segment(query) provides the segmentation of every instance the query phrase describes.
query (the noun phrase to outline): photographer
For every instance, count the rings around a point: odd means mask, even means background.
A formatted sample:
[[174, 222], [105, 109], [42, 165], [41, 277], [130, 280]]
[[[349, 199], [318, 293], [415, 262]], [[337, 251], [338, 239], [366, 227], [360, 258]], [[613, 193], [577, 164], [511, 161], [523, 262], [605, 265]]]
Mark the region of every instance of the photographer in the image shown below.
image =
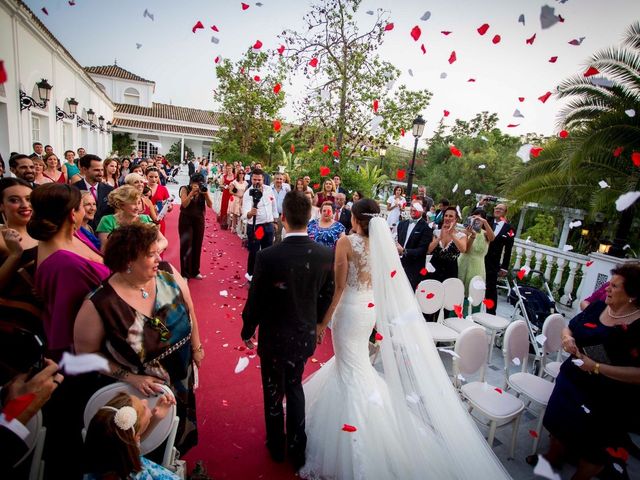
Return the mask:
[[261, 249], [269, 247], [273, 244], [275, 225], [278, 215], [276, 197], [270, 186], [263, 184], [264, 176], [263, 171], [259, 169], [254, 169], [251, 176], [251, 187], [243, 194], [242, 215], [248, 222], [247, 232], [249, 253], [246, 278], [250, 281], [252, 277], [256, 254]]
[[202, 279], [200, 272], [200, 262], [205, 226], [205, 209], [207, 205], [211, 209], [213, 205], [204, 177], [200, 174], [193, 174], [188, 186], [182, 186], [179, 191], [181, 202], [178, 227], [180, 239], [180, 268], [182, 276], [187, 279], [191, 278]]

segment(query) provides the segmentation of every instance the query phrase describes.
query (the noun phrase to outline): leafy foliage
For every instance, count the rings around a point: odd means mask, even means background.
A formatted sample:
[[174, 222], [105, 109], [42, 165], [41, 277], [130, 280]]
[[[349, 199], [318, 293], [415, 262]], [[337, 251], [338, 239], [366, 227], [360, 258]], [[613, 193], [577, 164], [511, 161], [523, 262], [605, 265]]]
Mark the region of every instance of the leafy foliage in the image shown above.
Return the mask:
[[[321, 129], [331, 136], [330, 145], [340, 153], [340, 161], [342, 165], [360, 154], [362, 145], [374, 146], [395, 141], [401, 136], [401, 129], [410, 130], [414, 117], [428, 105], [432, 94], [426, 90], [412, 91], [401, 85], [393, 88], [401, 72], [390, 63], [380, 59], [377, 50], [384, 40], [385, 28], [389, 20], [388, 13], [379, 9], [373, 26], [362, 32], [354, 19], [362, 0], [321, 0], [314, 4], [304, 18], [307, 27], [299, 31], [287, 30], [281, 35], [288, 47], [287, 58], [296, 70], [300, 71], [315, 85], [306, 97], [298, 106], [304, 128]], [[378, 112], [374, 113], [374, 101], [378, 106]], [[310, 63], [318, 62], [314, 68]]]
[[[168, 161], [173, 165], [179, 164], [181, 159], [181, 143], [182, 142], [178, 141], [171, 145], [169, 152], [165, 156]], [[185, 144], [184, 147], [185, 156], [184, 157], [186, 161], [187, 158], [195, 158], [193, 150]]]
[[125, 132], [126, 133], [112, 133], [112, 154], [116, 154], [123, 157], [128, 157], [131, 152], [135, 151], [136, 147], [135, 141], [130, 134]]
[[541, 244], [552, 246], [554, 246], [554, 237], [556, 230], [555, 220], [553, 216], [545, 214], [538, 214], [535, 218], [535, 224], [526, 230], [522, 235], [522, 237], [526, 238], [530, 237], [531, 241]]

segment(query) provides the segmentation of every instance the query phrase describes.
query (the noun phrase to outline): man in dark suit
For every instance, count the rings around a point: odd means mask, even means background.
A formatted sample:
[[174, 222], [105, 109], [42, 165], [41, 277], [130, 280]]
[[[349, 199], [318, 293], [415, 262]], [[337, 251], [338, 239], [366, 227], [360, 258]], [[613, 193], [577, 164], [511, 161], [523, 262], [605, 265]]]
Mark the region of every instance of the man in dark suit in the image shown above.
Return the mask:
[[[195, 170], [195, 165], [193, 161], [193, 159], [187, 157], [188, 174], [190, 178], [195, 174], [196, 168]], [[185, 156], [187, 156], [187, 153], [185, 153]]]
[[[258, 354], [261, 359], [261, 366], [267, 439], [267, 447], [274, 461], [281, 462], [285, 456], [285, 447], [296, 471], [305, 463], [306, 436], [305, 431], [305, 400], [302, 385], [302, 376], [306, 360], [313, 354], [316, 344], [316, 328], [323, 318], [332, 300], [333, 290], [332, 270], [333, 251], [308, 239], [307, 226], [312, 207], [303, 192], [291, 191], [284, 197], [282, 220], [288, 235], [279, 243], [258, 252], [248, 299], [242, 314], [243, 324], [241, 336], [248, 348], [253, 348], [252, 338], [259, 325], [259, 339]], [[283, 402], [285, 395], [287, 404], [286, 429], [285, 433]]]
[[10, 170], [16, 177], [26, 181], [33, 189], [37, 186], [34, 182], [35, 178], [35, 167], [32, 159], [26, 155], [17, 153], [10, 157], [9, 162]]
[[97, 210], [94, 219], [88, 224], [95, 230], [99, 223], [101, 218], [105, 215], [113, 213], [113, 209], [108, 203], [108, 194], [113, 190], [112, 186], [102, 182], [103, 172], [103, 162], [101, 158], [95, 155], [87, 154], [79, 159], [80, 173], [83, 179], [71, 185], [82, 191], [88, 191], [93, 195], [96, 201]]
[[338, 193], [333, 197], [335, 198], [336, 208], [334, 219], [343, 225], [345, 228], [346, 235], [347, 233], [348, 235], [352, 228], [351, 217], [351, 211], [345, 208], [346, 200], [346, 195], [343, 193]]
[[397, 228], [398, 237], [396, 244], [398, 252], [401, 257], [401, 263], [413, 289], [415, 291], [420, 281], [424, 279], [424, 272], [428, 247], [433, 237], [433, 233], [423, 216], [424, 210], [420, 201], [413, 201], [410, 210], [410, 219], [399, 222]]
[[507, 221], [505, 216], [507, 212], [507, 208], [505, 204], [497, 204], [494, 209], [494, 216], [489, 222], [494, 231], [495, 239], [489, 244], [489, 248], [485, 258], [486, 280], [486, 289], [485, 298], [493, 300], [492, 308], [487, 308], [487, 313], [496, 314], [497, 296], [497, 287], [498, 277], [502, 277], [506, 276], [508, 271], [515, 233], [512, 227]]

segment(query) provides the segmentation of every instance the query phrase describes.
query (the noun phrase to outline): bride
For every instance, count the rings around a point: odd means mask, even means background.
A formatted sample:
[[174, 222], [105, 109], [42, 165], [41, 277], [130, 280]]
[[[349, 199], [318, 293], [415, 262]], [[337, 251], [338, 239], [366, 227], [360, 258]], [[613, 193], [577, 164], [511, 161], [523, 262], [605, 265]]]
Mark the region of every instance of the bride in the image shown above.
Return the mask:
[[[401, 265], [386, 222], [380, 217], [377, 202], [364, 198], [352, 206], [353, 234], [340, 239], [337, 244], [335, 262], [336, 288], [332, 303], [318, 330], [320, 339], [331, 319], [334, 357], [305, 383], [307, 448], [305, 465], [300, 471], [300, 477], [310, 479], [361, 479], [365, 480], [416, 479], [500, 479], [509, 477], [460, 401], [443, 366]], [[370, 362], [367, 342], [374, 326], [383, 337], [380, 352], [384, 374], [380, 375]]]

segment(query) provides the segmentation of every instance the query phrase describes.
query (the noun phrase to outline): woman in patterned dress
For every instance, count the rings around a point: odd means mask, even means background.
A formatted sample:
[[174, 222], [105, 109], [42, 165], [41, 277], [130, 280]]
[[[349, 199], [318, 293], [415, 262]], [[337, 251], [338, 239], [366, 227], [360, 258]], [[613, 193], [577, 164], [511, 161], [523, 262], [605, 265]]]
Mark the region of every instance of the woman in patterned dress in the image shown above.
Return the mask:
[[318, 220], [314, 219], [309, 222], [307, 230], [310, 238], [316, 242], [324, 245], [332, 249], [335, 249], [336, 244], [340, 237], [344, 236], [345, 232], [345, 227], [339, 222], [334, 219], [334, 207], [332, 201], [326, 201], [322, 204], [321, 211], [321, 215]]

